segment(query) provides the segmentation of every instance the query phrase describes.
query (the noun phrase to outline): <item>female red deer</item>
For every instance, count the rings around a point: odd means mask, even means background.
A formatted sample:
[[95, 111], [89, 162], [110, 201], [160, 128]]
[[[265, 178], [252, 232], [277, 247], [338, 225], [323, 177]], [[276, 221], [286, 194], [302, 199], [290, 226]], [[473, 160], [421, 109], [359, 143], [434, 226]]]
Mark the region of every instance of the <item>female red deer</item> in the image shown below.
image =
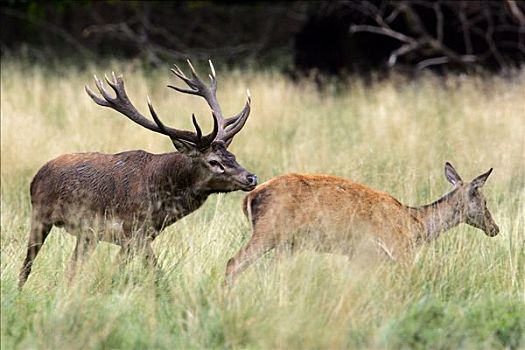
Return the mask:
[[226, 280], [231, 283], [239, 273], [248, 267], [254, 261], [273, 248], [308, 249], [346, 254], [350, 254], [364, 241], [369, 242], [392, 259], [398, 259], [418, 243], [437, 238], [439, 234], [462, 223], [466, 223], [482, 230], [491, 237], [497, 235], [499, 230], [486, 206], [486, 200], [480, 190], [493, 169], [475, 178], [471, 183], [464, 183], [452, 165], [448, 161], [445, 165], [445, 176], [454, 187], [452, 191], [433, 203], [419, 207], [405, 206], [389, 194], [377, 191], [363, 185], [342, 178], [326, 175], [287, 174], [272, 179], [262, 184], [246, 196], [244, 202], [244, 211], [251, 223], [253, 231], [252, 237], [227, 264]]
[[153, 154], [140, 150], [123, 152], [116, 154], [84, 153], [62, 155], [44, 165], [33, 178], [30, 189], [32, 209], [32, 218], [27, 253], [19, 278], [20, 289], [29, 276], [33, 262], [53, 226], [63, 227], [78, 238], [69, 269], [71, 277], [74, 272], [77, 261], [92, 252], [97, 242], [101, 240], [120, 245], [122, 257], [126, 257], [137, 247], [143, 249], [149, 261], [156, 262], [150, 243], [166, 227], [199, 208], [210, 194], [240, 190], [249, 191], [256, 186], [257, 178], [237, 163], [234, 155], [226, 150], [233, 138], [245, 124], [250, 112], [250, 98], [249, 94], [244, 108], [236, 117], [224, 118], [216, 96], [217, 83], [213, 66], [210, 61], [211, 74], [209, 87], [202, 82], [189, 62], [191, 78], [187, 77], [176, 65], [172, 72], [188, 85], [189, 89], [169, 86], [177, 91], [203, 97], [211, 108], [214, 121], [213, 131], [204, 137], [194, 115], [193, 122], [196, 132], [179, 130], [162, 125], [148, 97], [148, 107], [155, 123], [143, 116], [133, 105], [127, 96], [122, 77], [113, 76], [111, 80], [106, 77], [106, 81], [115, 93], [115, 98], [108, 93], [101, 80], [94, 78], [101, 97], [86, 86], [87, 93], [97, 104], [114, 109], [138, 124], [152, 131], [169, 136], [178, 152], [162, 154]]

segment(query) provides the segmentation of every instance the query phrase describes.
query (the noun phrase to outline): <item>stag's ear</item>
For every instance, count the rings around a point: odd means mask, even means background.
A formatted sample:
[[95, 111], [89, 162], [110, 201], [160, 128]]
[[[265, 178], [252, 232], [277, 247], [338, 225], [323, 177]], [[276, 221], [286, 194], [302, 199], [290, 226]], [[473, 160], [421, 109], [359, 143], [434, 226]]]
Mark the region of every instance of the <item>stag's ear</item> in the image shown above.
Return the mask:
[[177, 150], [177, 151], [190, 157], [196, 157], [200, 155], [201, 154], [196, 147], [192, 144], [181, 139], [171, 138], [173, 144]]
[[462, 184], [463, 182], [461, 178], [457, 172], [452, 165], [448, 162], [446, 162], [445, 165], [445, 175], [448, 181], [455, 187]]
[[216, 140], [212, 142], [211, 145], [212, 150], [215, 151], [222, 149], [226, 149], [226, 145], [224, 141], [220, 140]]
[[485, 173], [475, 178], [470, 184], [470, 188], [472, 189], [476, 189], [482, 187], [485, 183], [487, 179], [493, 170], [493, 168], [491, 168]]

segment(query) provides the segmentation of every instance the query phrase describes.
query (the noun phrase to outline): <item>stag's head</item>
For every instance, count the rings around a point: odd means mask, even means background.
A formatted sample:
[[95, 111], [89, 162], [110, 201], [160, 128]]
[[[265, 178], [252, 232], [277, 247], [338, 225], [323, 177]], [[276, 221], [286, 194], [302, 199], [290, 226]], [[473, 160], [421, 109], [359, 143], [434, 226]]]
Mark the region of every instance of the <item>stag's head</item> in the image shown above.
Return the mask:
[[481, 190], [487, 179], [493, 170], [492, 168], [485, 173], [480, 175], [469, 182], [464, 183], [460, 176], [451, 164], [447, 162], [445, 165], [445, 175], [448, 181], [455, 187], [457, 195], [457, 206], [465, 223], [482, 230], [490, 237], [496, 236], [499, 232], [499, 227], [494, 221], [490, 212], [487, 206], [486, 199]]
[[112, 108], [123, 114], [133, 121], [150, 130], [169, 136], [173, 144], [178, 151], [190, 158], [201, 178], [202, 185], [205, 190], [212, 192], [226, 192], [238, 190], [251, 191], [257, 184], [257, 177], [248, 171], [237, 162], [234, 155], [227, 150], [234, 137], [244, 126], [250, 113], [251, 99], [248, 91], [245, 105], [241, 112], [235, 116], [228, 118], [224, 118], [216, 96], [217, 84], [216, 76], [213, 64], [209, 61], [211, 74], [209, 74], [210, 86], [206, 85], [199, 77], [189, 60], [188, 62], [191, 72], [191, 77], [186, 76], [180, 68], [175, 65], [171, 71], [179, 78], [187, 84], [189, 88], [181, 88], [170, 84], [169, 87], [179, 92], [203, 97], [211, 108], [214, 125], [212, 132], [204, 136], [194, 114], [192, 118], [195, 132], [175, 129], [164, 125], [155, 111], [148, 96], [148, 106], [154, 122], [145, 117], [133, 106], [126, 93], [122, 76], [117, 77], [113, 72], [112, 79], [106, 77], [106, 81], [115, 92], [116, 96], [112, 97], [105, 88], [103, 82], [95, 76], [95, 83], [102, 97], [98, 96], [86, 85], [86, 90], [90, 97], [99, 105]]

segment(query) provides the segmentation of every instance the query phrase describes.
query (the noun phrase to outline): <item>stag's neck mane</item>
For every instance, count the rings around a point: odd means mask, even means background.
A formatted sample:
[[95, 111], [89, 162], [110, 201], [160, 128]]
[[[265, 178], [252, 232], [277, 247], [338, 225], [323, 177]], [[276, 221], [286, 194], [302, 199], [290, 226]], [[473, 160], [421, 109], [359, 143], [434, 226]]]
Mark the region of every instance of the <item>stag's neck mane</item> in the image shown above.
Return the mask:
[[155, 216], [163, 220], [154, 224], [158, 227], [165, 227], [196, 210], [203, 204], [211, 193], [201, 190], [204, 174], [197, 160], [180, 153], [174, 152], [173, 153], [159, 154], [153, 155], [151, 170], [148, 181], [150, 200]]
[[155, 172], [155, 183], [164, 188], [168, 187], [170, 191], [183, 191], [188, 195], [201, 199], [205, 199], [210, 195], [216, 193], [230, 191], [219, 191], [211, 189], [209, 185], [210, 177], [209, 173], [203, 167], [198, 158], [193, 158], [177, 152], [156, 155], [160, 158], [160, 163]]
[[421, 236], [424, 240], [431, 240], [437, 238], [442, 233], [458, 225], [462, 222], [461, 212], [457, 194], [457, 189], [455, 189], [430, 204], [414, 207], [407, 206], [407, 208], [411, 214], [419, 220], [424, 225], [424, 231]]

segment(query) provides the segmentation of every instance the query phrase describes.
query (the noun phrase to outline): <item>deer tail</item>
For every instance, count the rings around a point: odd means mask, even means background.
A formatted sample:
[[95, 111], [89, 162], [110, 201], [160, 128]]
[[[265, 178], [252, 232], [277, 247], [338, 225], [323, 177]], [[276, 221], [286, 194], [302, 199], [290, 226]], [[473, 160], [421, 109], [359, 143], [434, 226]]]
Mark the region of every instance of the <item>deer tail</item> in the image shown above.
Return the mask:
[[243, 212], [244, 214], [252, 225], [253, 225], [252, 214], [252, 210], [251, 205], [252, 197], [249, 193], [248, 195], [246, 195], [243, 201]]

